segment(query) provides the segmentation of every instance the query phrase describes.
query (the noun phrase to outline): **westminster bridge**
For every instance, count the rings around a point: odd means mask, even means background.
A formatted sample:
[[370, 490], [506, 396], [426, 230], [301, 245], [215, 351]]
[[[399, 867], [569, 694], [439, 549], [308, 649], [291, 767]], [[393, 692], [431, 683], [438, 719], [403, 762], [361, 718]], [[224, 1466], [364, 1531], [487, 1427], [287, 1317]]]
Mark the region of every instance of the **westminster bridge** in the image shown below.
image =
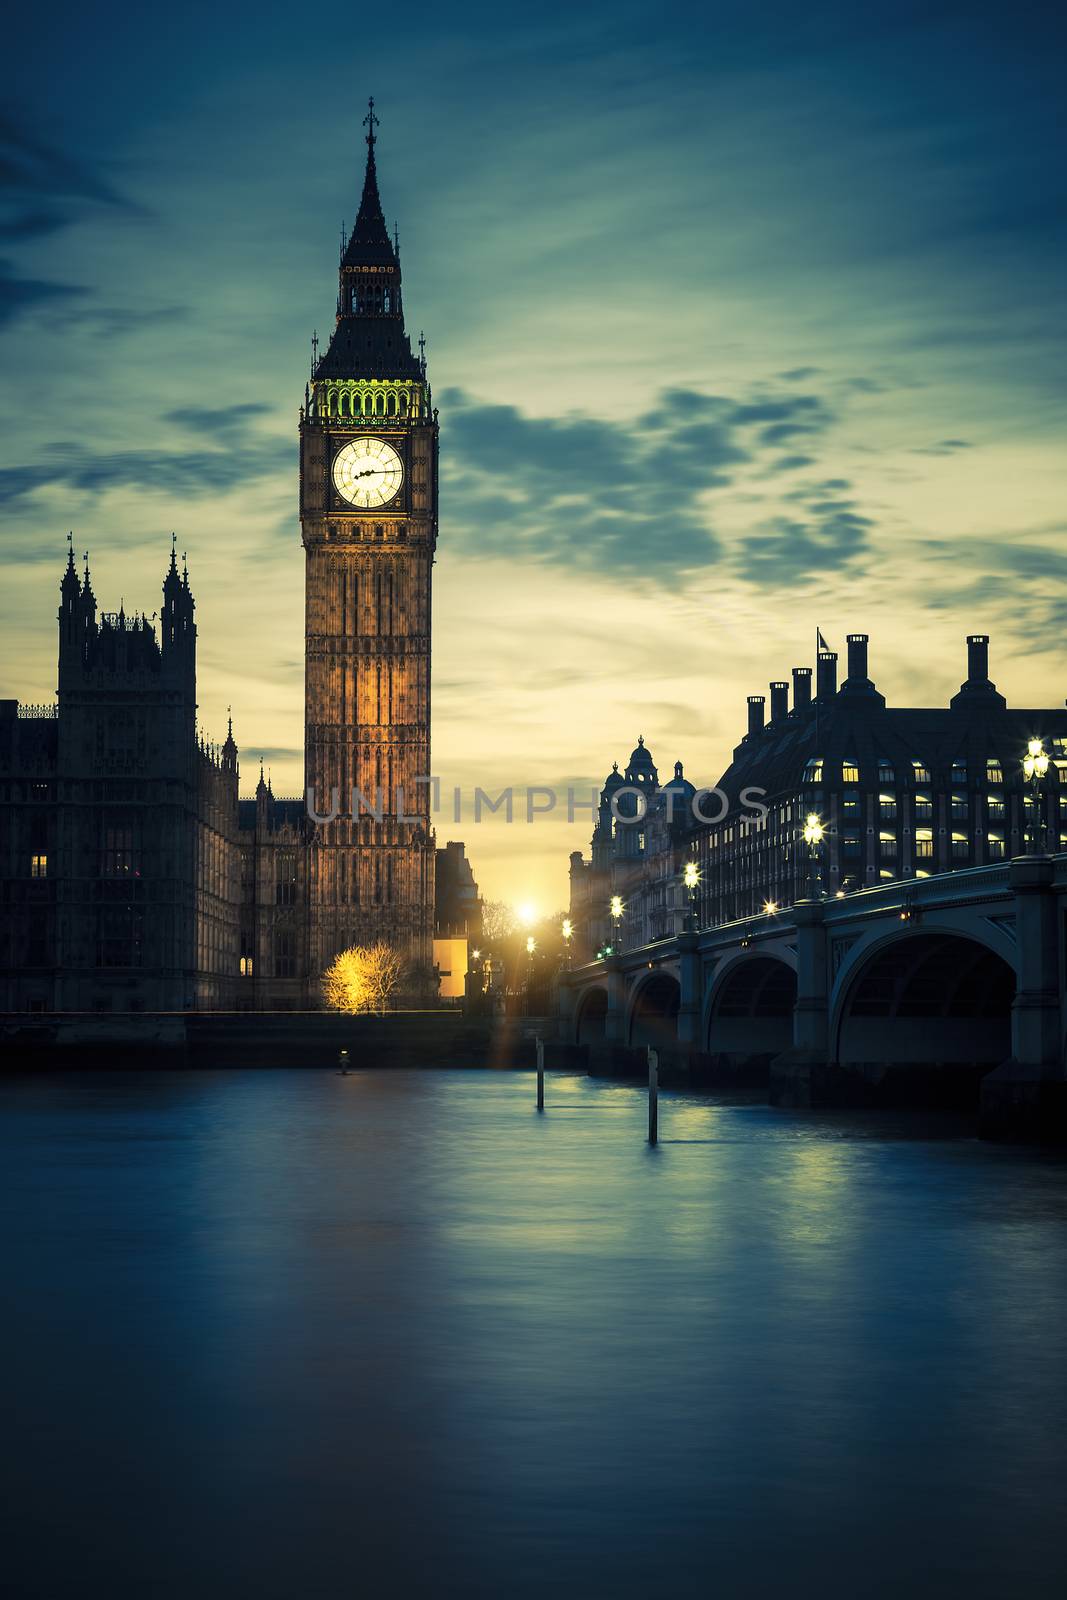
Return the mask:
[[768, 1081], [771, 1103], [796, 1106], [867, 1103], [980, 1105], [984, 1132], [1050, 1134], [1067, 1123], [1067, 855], [1031, 857], [857, 891], [842, 899], [805, 899], [780, 912], [741, 919], [614, 954], [563, 974], [560, 1027], [567, 1043], [586, 1047], [591, 1071], [637, 1071], [650, 1044], [676, 1074], [711, 1083]]

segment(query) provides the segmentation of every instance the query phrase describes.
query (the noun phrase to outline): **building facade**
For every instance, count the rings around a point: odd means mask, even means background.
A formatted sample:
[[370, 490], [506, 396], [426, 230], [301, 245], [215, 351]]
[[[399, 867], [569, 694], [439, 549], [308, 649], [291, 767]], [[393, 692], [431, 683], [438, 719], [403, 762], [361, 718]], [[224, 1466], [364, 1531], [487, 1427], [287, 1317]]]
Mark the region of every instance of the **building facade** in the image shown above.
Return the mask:
[[[642, 740], [622, 775], [615, 769], [604, 785], [589, 858], [571, 857], [571, 908], [576, 960], [589, 959], [608, 946], [632, 949], [682, 931], [686, 917], [700, 928], [775, 912], [812, 893], [838, 896], [883, 882], [916, 879], [1021, 855], [1029, 849], [1067, 850], [1067, 709], [1011, 709], [988, 676], [988, 637], [969, 637], [967, 678], [946, 707], [890, 708], [868, 674], [868, 636], [854, 633], [848, 637], [848, 671], [839, 689], [836, 652], [819, 651], [813, 695], [811, 667], [794, 667], [792, 705], [787, 680], [770, 683], [770, 716], [763, 694], [748, 697], [748, 727], [717, 785], [693, 791], [677, 766], [673, 783], [662, 787]], [[1021, 765], [1031, 739], [1039, 738], [1050, 759], [1037, 814]], [[814, 851], [803, 840], [805, 818], [817, 816], [824, 834]], [[696, 866], [698, 880], [690, 892], [683, 883], [686, 864]], [[620, 916], [610, 915], [613, 896], [622, 902]]]

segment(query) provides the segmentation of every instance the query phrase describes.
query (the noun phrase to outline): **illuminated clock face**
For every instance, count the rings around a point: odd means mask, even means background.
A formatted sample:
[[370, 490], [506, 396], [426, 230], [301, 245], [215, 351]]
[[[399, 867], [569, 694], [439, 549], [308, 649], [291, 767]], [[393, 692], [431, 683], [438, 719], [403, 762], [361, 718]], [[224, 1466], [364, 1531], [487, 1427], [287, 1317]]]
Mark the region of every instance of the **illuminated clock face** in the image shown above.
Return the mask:
[[374, 508], [385, 504], [397, 495], [403, 480], [403, 463], [395, 449], [384, 440], [369, 437], [352, 440], [343, 446], [333, 460], [333, 480], [338, 493], [346, 500], [357, 507]]

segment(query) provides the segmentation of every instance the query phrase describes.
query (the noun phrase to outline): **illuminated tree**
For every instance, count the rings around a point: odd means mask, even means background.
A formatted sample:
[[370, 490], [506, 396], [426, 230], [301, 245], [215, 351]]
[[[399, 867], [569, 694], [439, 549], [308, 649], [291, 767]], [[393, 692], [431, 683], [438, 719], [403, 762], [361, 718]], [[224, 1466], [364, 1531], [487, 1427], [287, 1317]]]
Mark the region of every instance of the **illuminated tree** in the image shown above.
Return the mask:
[[350, 1013], [384, 1010], [389, 999], [399, 984], [404, 970], [404, 958], [383, 940], [368, 947], [352, 947], [340, 953], [323, 975], [321, 982], [324, 999], [328, 1007]]

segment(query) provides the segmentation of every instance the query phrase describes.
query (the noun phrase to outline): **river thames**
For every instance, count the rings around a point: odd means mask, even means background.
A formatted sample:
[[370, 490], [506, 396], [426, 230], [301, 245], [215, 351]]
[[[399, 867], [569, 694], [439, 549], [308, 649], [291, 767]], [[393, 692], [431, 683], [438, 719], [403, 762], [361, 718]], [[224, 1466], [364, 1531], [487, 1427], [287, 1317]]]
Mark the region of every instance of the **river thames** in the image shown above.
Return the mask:
[[1040, 1152], [978, 1144], [963, 1124], [906, 1115], [794, 1113], [663, 1092], [658, 1149], [645, 1144], [645, 1097], [639, 1088], [550, 1075], [543, 1117], [526, 1073], [256, 1071], [53, 1076], [0, 1081], [0, 1166], [4, 1194], [5, 1590], [10, 1596], [297, 1599], [358, 1595], [1052, 1596], [1063, 1591], [1061, 1494], [1067, 1465], [1067, 1168]]

